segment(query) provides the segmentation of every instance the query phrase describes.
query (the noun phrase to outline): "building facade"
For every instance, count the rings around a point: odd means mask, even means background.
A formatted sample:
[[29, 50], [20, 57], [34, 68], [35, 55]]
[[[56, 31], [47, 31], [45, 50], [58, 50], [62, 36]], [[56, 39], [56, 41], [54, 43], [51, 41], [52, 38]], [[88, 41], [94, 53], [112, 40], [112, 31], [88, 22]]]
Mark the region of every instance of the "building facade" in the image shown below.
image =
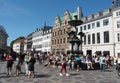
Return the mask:
[[38, 29], [37, 28], [35, 32], [33, 32], [32, 37], [32, 50], [34, 50], [40, 52], [50, 52], [51, 50], [51, 37], [52, 27], [48, 26], [45, 25], [43, 28]]
[[41, 51], [42, 51], [42, 36], [43, 32], [42, 29], [38, 29], [38, 27], [34, 33], [33, 31], [32, 38], [32, 43], [33, 41], [32, 46], [32, 50]]
[[17, 53], [24, 53], [24, 45], [25, 39], [20, 39], [16, 41], [13, 43], [13, 51]]
[[58, 52], [61, 53], [67, 53], [67, 49], [68, 51], [70, 49], [70, 45], [68, 41], [68, 34], [66, 32], [70, 30], [72, 27], [73, 26], [71, 26], [67, 23], [71, 20], [75, 20], [75, 17], [73, 16], [76, 16], [78, 12], [70, 13], [67, 9], [64, 13], [64, 16], [62, 17], [61, 18], [58, 14], [55, 19], [53, 28], [52, 33], [52, 40], [51, 38], [52, 41], [51, 52], [55, 54]]
[[115, 56], [120, 56], [120, 0], [114, 0], [112, 6], [112, 10], [113, 20], [113, 24], [114, 28], [113, 26], [114, 32], [114, 48], [115, 54], [114, 52]]
[[7, 50], [7, 41], [8, 35], [3, 26], [0, 25], [0, 52]]
[[25, 51], [31, 51], [32, 49], [32, 34], [34, 33], [30, 33], [26, 38], [26, 47], [25, 45], [26, 49]]
[[51, 52], [51, 37], [52, 27], [48, 26], [43, 26], [45, 27], [41, 30], [43, 30], [42, 41], [42, 52]]
[[[98, 54], [102, 54], [106, 55], [109, 54], [111, 56], [117, 56], [116, 50], [117, 50], [118, 53], [120, 51], [116, 49], [118, 49], [119, 49], [119, 43], [118, 39], [120, 33], [119, 31], [119, 27], [118, 29], [119, 25], [120, 18], [118, 15], [116, 18], [116, 12], [119, 12], [120, 10], [119, 6], [117, 5], [116, 7], [115, 4], [118, 4], [116, 3], [120, 2], [120, 0], [114, 0], [114, 2], [112, 6], [112, 7], [109, 8], [98, 12], [87, 16], [82, 17], [81, 19], [84, 23], [82, 25], [78, 26], [79, 33], [81, 31], [85, 33], [85, 37], [84, 35], [83, 40], [84, 41], [82, 47], [82, 48], [84, 55], [88, 54], [93, 55]], [[116, 1], [118, 2], [115, 2]]]

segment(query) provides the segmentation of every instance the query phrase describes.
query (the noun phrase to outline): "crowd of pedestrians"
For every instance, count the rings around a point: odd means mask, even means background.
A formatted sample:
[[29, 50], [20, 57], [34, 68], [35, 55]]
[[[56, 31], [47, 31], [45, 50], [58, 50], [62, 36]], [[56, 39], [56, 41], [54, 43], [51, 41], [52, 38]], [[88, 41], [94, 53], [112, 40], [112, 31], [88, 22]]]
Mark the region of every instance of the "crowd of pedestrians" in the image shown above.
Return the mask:
[[[59, 72], [58, 72], [60, 76], [63, 76], [63, 69], [66, 76], [70, 76], [69, 72], [68, 74], [68, 69], [73, 70], [79, 71], [82, 70], [89, 70], [98, 69], [102, 72], [103, 70], [104, 72], [106, 68], [111, 68], [117, 63], [117, 59], [114, 57], [109, 56], [111, 55], [103, 55], [103, 54], [92, 56], [88, 54], [87, 55], [77, 56], [79, 55], [72, 56], [65, 54], [56, 53], [56, 54], [47, 53], [31, 52], [27, 52], [25, 53], [18, 54], [10, 53], [6, 53], [8, 54], [4, 53], [3, 56], [5, 61], [6, 59], [7, 64], [6, 65], [6, 76], [11, 75], [11, 71], [13, 67], [12, 68], [13, 64], [15, 67], [14, 76], [19, 76], [19, 74], [23, 73], [21, 68], [24, 64], [25, 72], [25, 77], [29, 78], [33, 77], [34, 79], [35, 75], [34, 71], [35, 69], [34, 65], [35, 63], [38, 64], [42, 64], [47, 67], [51, 67], [52, 66], [54, 68], [58, 68], [59, 70]], [[118, 62], [120, 62], [119, 59]], [[59, 68], [60, 66], [60, 70]]]

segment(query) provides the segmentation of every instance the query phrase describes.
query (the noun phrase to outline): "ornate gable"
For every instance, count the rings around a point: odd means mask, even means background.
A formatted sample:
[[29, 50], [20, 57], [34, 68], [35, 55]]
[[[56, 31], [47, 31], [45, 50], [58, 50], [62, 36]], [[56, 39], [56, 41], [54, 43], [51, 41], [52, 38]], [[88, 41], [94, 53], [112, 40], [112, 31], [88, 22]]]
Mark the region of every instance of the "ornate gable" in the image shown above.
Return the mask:
[[54, 22], [54, 27], [52, 28], [57, 28], [61, 26], [61, 18], [57, 15]]
[[62, 24], [63, 26], [68, 24], [68, 21], [70, 21], [70, 16], [69, 11], [66, 10], [64, 14], [64, 16], [62, 20]]

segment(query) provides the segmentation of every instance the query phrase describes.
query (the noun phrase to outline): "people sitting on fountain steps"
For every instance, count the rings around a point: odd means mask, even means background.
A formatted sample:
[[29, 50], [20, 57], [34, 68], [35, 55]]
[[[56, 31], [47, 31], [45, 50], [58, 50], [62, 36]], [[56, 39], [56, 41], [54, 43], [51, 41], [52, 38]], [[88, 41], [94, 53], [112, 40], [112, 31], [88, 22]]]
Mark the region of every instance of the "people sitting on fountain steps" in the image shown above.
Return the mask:
[[86, 62], [88, 71], [90, 69], [94, 69], [93, 66], [91, 58], [89, 54], [86, 56]]
[[76, 67], [77, 67], [76, 71], [79, 71], [80, 70], [81, 60], [79, 56], [78, 55], [75, 59], [76, 63]]

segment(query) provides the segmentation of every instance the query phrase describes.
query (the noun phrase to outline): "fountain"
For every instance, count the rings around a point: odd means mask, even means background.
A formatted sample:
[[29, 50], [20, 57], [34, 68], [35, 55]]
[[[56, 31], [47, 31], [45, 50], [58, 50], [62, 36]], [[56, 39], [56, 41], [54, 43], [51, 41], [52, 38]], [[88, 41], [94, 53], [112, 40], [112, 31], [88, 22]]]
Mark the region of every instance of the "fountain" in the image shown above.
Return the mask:
[[[78, 34], [78, 29], [75, 27], [82, 24], [84, 22], [82, 21], [77, 19], [77, 16], [75, 16], [75, 20], [72, 20], [67, 23], [72, 26], [73, 26], [72, 30], [67, 31], [67, 33], [69, 37], [68, 38], [68, 42], [70, 43], [71, 47], [70, 46], [71, 49], [67, 51], [67, 54], [73, 55], [71, 56], [83, 54], [82, 49], [82, 42], [83, 44], [82, 37], [84, 36], [84, 32], [83, 34], [82, 29]], [[79, 39], [77, 35], [80, 35], [80, 37]], [[81, 47], [81, 49], [78, 48]]]

